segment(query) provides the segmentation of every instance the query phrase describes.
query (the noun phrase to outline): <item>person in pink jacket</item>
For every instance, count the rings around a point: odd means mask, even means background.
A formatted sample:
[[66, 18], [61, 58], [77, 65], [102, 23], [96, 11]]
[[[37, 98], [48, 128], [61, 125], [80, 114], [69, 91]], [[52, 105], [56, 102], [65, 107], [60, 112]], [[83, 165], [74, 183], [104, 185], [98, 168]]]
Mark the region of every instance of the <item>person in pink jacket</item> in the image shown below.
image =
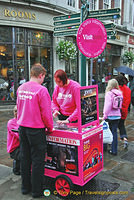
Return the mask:
[[103, 119], [107, 121], [108, 121], [110, 129], [113, 135], [113, 141], [111, 146], [111, 150], [108, 152], [113, 155], [117, 155], [118, 139], [117, 135], [117, 131], [119, 120], [121, 117], [121, 113], [120, 108], [116, 108], [116, 110], [113, 106], [113, 102], [115, 94], [117, 96], [121, 96], [122, 100], [123, 98], [123, 97], [122, 93], [119, 88], [119, 85], [117, 81], [118, 80], [112, 79], [108, 81], [108, 84], [106, 88], [105, 99], [103, 113]]
[[80, 86], [80, 84], [75, 81], [68, 79], [66, 72], [60, 69], [55, 72], [54, 77], [56, 84], [57, 84], [54, 90], [52, 98], [52, 105], [53, 117], [57, 117], [58, 115], [59, 120], [57, 121], [59, 124], [66, 123], [76, 122], [76, 121], [78, 118], [77, 102], [78, 100], [77, 93], [78, 95], [78, 89]]
[[46, 149], [46, 134], [51, 134], [53, 127], [53, 119], [51, 109], [51, 99], [49, 94], [47, 88], [41, 85], [43, 82], [45, 77], [46, 71], [44, 67], [38, 63], [32, 66], [30, 74], [31, 77], [29, 82], [24, 83], [18, 88], [17, 93], [17, 108], [18, 112], [17, 117], [17, 122], [19, 125], [20, 147], [20, 163], [21, 171], [22, 185], [21, 189], [23, 195], [32, 192], [32, 198], [37, 198], [43, 195], [43, 182], [44, 168], [44, 164]]
[[14, 116], [14, 118], [10, 119], [7, 124], [7, 151], [10, 155], [11, 158], [14, 159], [13, 162], [13, 173], [16, 175], [20, 175], [20, 147], [19, 136], [18, 132], [14, 132], [12, 131], [13, 129], [18, 130], [19, 126], [17, 123], [17, 106], [15, 106], [13, 110]]

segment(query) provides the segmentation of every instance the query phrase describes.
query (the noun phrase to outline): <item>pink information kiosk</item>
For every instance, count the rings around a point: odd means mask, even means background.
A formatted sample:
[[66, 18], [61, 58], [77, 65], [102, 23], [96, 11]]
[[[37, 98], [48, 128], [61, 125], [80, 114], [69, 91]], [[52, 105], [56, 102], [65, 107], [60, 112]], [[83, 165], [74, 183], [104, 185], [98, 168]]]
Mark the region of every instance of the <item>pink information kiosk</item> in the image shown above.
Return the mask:
[[54, 126], [55, 129], [51, 135], [47, 135], [47, 154], [45, 160], [45, 175], [50, 177], [55, 178], [55, 187], [59, 195], [64, 196], [68, 196], [70, 192], [72, 183], [81, 186], [85, 185], [89, 181], [100, 172], [103, 168], [103, 136], [102, 127], [99, 123], [99, 115], [98, 92], [98, 88], [97, 84], [92, 86], [86, 86], [78, 88], [78, 96], [79, 100], [78, 109], [78, 123], [73, 123], [66, 125], [59, 125], [55, 123]]

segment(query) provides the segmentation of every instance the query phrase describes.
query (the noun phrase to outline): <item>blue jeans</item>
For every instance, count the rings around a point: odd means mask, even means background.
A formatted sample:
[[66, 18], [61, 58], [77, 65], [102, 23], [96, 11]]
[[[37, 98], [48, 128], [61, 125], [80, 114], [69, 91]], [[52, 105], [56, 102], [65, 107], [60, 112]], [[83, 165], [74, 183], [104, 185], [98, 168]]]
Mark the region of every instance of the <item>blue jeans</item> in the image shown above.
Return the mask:
[[20, 165], [21, 169], [22, 187], [22, 191], [28, 191], [32, 190], [32, 193], [36, 195], [40, 195], [42, 191], [43, 187], [44, 166], [44, 162], [46, 149], [46, 140], [45, 129], [43, 128], [30, 128], [21, 126], [19, 127], [20, 145]]
[[110, 119], [107, 120], [109, 124], [109, 127], [113, 135], [113, 140], [111, 148], [112, 153], [117, 154], [118, 144], [117, 127], [118, 128], [119, 119], [115, 120], [108, 120]]
[[124, 119], [120, 119], [119, 122], [118, 126], [120, 134], [120, 137], [121, 139], [128, 138], [127, 135], [124, 123], [126, 121]]

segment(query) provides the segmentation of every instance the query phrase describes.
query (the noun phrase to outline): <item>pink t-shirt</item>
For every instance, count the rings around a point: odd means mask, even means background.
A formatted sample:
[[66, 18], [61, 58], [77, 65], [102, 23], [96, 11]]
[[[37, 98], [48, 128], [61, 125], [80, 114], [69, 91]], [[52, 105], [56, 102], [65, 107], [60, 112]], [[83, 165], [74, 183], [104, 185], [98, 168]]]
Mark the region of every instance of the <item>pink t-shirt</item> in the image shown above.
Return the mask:
[[24, 83], [18, 88], [17, 93], [17, 123], [21, 126], [33, 128], [46, 128], [50, 131], [52, 131], [53, 125], [53, 120], [51, 108], [51, 99], [47, 89], [43, 86], [33, 81], [29, 81], [25, 83]]
[[19, 147], [20, 144], [19, 139], [19, 134], [16, 132], [10, 131], [13, 129], [14, 129], [18, 130], [19, 126], [17, 123], [17, 119], [15, 118], [11, 119], [10, 119], [7, 124], [7, 152], [10, 153], [16, 149], [18, 147]]
[[53, 93], [52, 102], [52, 107], [53, 113], [56, 110], [61, 112], [63, 115], [68, 116], [69, 116], [68, 118], [70, 122], [74, 121], [78, 119], [78, 111], [77, 107], [78, 103], [78, 89], [80, 86], [80, 84], [75, 81], [71, 80], [67, 86], [61, 87], [60, 88], [57, 84], [56, 86]]

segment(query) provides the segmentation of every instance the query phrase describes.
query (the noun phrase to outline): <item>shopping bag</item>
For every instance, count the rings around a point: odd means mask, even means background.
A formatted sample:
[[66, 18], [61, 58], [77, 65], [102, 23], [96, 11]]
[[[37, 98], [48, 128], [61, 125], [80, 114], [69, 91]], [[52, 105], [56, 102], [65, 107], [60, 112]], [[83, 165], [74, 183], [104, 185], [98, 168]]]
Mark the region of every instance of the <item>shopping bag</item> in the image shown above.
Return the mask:
[[102, 120], [101, 125], [103, 125], [103, 143], [106, 143], [111, 144], [113, 140], [113, 135], [109, 127], [109, 126], [108, 122], [104, 121], [103, 122]]

